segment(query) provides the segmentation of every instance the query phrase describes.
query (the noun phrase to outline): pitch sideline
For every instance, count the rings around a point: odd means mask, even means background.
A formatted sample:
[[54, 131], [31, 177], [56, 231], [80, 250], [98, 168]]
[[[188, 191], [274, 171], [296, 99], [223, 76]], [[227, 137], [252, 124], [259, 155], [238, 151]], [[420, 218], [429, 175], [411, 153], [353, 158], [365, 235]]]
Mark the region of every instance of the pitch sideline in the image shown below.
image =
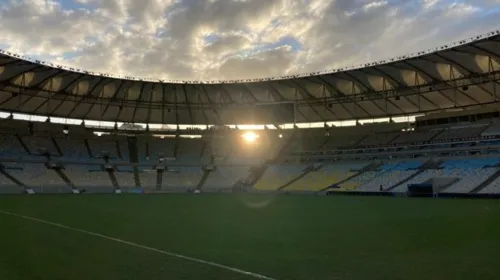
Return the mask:
[[4, 210], [0, 210], [1, 214], [12, 216], [45, 224], [69, 230], [82, 233], [93, 236], [102, 238], [131, 246], [142, 249], [173, 257], [211, 266], [241, 274], [253, 277], [257, 279], [272, 280], [277, 280], [277, 279], [235, 268], [213, 262], [203, 260], [178, 254], [165, 251], [151, 247], [112, 237], [97, 233], [75, 228], [61, 224], [48, 221], [20, 214], [9, 212]]

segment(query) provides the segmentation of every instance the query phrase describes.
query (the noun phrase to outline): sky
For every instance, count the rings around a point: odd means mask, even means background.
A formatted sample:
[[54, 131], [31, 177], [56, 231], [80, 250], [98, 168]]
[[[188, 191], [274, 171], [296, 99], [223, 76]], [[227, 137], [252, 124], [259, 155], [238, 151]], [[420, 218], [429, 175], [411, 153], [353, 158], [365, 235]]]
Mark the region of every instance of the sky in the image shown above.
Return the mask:
[[0, 48], [16, 53], [62, 65], [93, 71], [138, 77], [171, 80], [223, 80], [248, 79], [314, 72], [386, 59], [435, 47], [491, 31], [500, 29], [500, 0], [236, 0], [0, 0]]

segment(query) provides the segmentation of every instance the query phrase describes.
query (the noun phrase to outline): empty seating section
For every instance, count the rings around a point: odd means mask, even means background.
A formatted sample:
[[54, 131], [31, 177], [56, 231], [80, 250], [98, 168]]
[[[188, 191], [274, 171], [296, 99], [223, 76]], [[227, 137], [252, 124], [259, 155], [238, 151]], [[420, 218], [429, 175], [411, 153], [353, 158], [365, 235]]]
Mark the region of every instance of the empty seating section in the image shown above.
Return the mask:
[[88, 143], [93, 157], [102, 157], [106, 155], [110, 157], [111, 158], [118, 158], [118, 154], [116, 140], [114, 139], [107, 139], [103, 137], [102, 139], [88, 139]]
[[417, 161], [410, 161], [406, 162], [398, 162], [388, 163], [383, 165], [379, 167], [377, 171], [370, 171], [366, 172], [362, 175], [357, 178], [359, 185], [355, 190], [358, 191], [379, 191], [381, 185], [383, 189], [389, 188], [407, 178], [417, 172], [416, 168], [417, 168], [423, 164], [423, 162]]
[[40, 163], [22, 163], [20, 164], [6, 164], [7, 172], [15, 178], [24, 184], [28, 187], [46, 187], [50, 186], [57, 187], [64, 186], [62, 187], [67, 187], [67, 185], [54, 170], [47, 169], [45, 165]]
[[91, 188], [96, 187], [113, 188], [111, 180], [109, 176], [108, 172], [100, 170], [100, 167], [95, 165], [67, 165], [64, 171], [66, 175], [74, 185], [78, 188]]
[[442, 174], [443, 174], [443, 170], [439, 169], [428, 169], [419, 174], [405, 183], [400, 185], [392, 190], [392, 192], [406, 192], [407, 190], [407, 186], [410, 184], [418, 184], [425, 183], [429, 180], [433, 178], [439, 177], [443, 177]]
[[269, 165], [262, 177], [258, 181], [253, 188], [260, 190], [276, 190], [297, 177], [302, 173], [307, 166], [303, 165]]
[[344, 147], [353, 147], [365, 137], [365, 135], [352, 135], [334, 134], [330, 134], [330, 136], [325, 138], [327, 139], [326, 140], [325, 144], [320, 148], [323, 150], [331, 150]]
[[171, 158], [174, 156], [174, 152], [176, 139], [174, 138], [167, 138], [161, 139], [156, 137], [148, 138], [144, 138], [140, 137], [142, 138], [138, 138], [138, 149], [139, 159], [142, 161], [148, 159], [157, 159], [161, 157], [167, 158]]
[[120, 159], [124, 161], [128, 161], [130, 160], [128, 143], [126, 138], [122, 137], [121, 137], [117, 140], [118, 142]]
[[489, 136], [500, 135], [500, 120], [496, 119], [497, 120], [492, 121], [490, 125], [480, 134], [483, 136]]
[[217, 167], [215, 171], [209, 173], [207, 180], [203, 186], [203, 189], [226, 188], [231, 188], [238, 180], [246, 178], [248, 175], [249, 167]]
[[17, 136], [11, 135], [1, 134], [0, 137], [0, 156], [5, 157], [17, 157], [28, 154], [26, 152], [19, 141], [16, 137]]
[[488, 193], [495, 194], [500, 194], [500, 177], [498, 177], [489, 184], [483, 189], [478, 193], [486, 194]]
[[357, 170], [363, 167], [363, 163], [356, 163], [358, 164], [332, 165], [328, 164], [324, 165], [318, 170], [310, 172], [299, 180], [286, 187], [286, 191], [293, 191], [295, 190], [300, 191], [318, 191], [326, 188], [333, 184], [337, 183], [345, 179], [354, 174], [356, 174], [350, 170]]
[[[149, 169], [150, 170], [140, 170], [139, 174], [139, 178], [141, 183], [141, 185], [143, 188], [152, 189], [156, 189], [157, 185], [157, 172], [158, 171]], [[132, 177], [132, 181], [134, 180]]]
[[59, 155], [59, 154], [51, 138], [45, 137], [25, 136], [21, 138], [24, 143], [32, 154], [40, 154], [44, 150], [51, 155]]
[[479, 137], [486, 127], [485, 125], [480, 125], [482, 126], [473, 126], [454, 128], [444, 130], [444, 131], [436, 136], [433, 140], [448, 140], [466, 138], [470, 138]]
[[232, 139], [224, 138], [214, 138], [210, 143], [209, 147], [211, 155], [212, 155], [216, 157], [221, 157], [225, 158], [231, 156], [235, 147], [236, 143]]
[[490, 167], [500, 163], [500, 160], [495, 158], [491, 158], [487, 159], [456, 160], [447, 161], [440, 166], [444, 168], [444, 177], [453, 177], [458, 178], [460, 180], [444, 190], [444, 192], [469, 192], [486, 180], [498, 170], [498, 168]]
[[199, 167], [175, 167], [172, 171], [164, 172], [163, 175], [163, 188], [196, 188], [201, 179], [203, 175], [203, 170]]
[[133, 172], [129, 171], [125, 171], [121, 172], [114, 172], [117, 182], [120, 188], [123, 187], [136, 187], [135, 183], [134, 176]]
[[445, 192], [469, 192], [472, 190], [496, 172], [497, 168], [489, 168], [486, 166], [498, 164], [496, 163], [500, 162], [496, 159], [467, 159], [463, 160], [449, 160], [440, 165], [440, 169], [428, 169], [416, 176], [406, 183], [399, 186], [392, 191], [397, 192], [405, 192], [407, 189], [407, 185], [425, 183], [434, 178], [455, 178], [460, 179], [442, 191]]
[[83, 139], [75, 138], [55, 138], [56, 142], [60, 148], [62, 153], [61, 159], [68, 160], [89, 160], [90, 158]]
[[420, 131], [416, 130], [418, 131], [414, 131], [402, 133], [395, 139], [390, 143], [393, 144], [406, 144], [419, 143], [429, 141], [435, 136], [442, 131], [438, 130], [426, 130]]
[[371, 134], [366, 137], [359, 142], [358, 145], [361, 146], [369, 146], [386, 145], [392, 140], [399, 136], [400, 132], [393, 132], [389, 133], [383, 133]]
[[[0, 193], [10, 193], [12, 192], [17, 193], [24, 189], [23, 188], [19, 186], [18, 186], [12, 181], [8, 178], [2, 174], [0, 174]], [[8, 170], [5, 171], [8, 173]]]
[[176, 161], [180, 164], [199, 164], [201, 159], [201, 155], [202, 149], [204, 144], [202, 139], [200, 139], [178, 138], [178, 148]]

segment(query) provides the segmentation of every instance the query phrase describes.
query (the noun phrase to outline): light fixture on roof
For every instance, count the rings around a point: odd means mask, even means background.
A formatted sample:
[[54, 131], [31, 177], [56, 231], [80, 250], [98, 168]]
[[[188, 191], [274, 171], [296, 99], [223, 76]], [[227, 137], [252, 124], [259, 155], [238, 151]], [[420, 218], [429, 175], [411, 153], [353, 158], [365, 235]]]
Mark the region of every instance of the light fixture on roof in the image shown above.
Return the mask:
[[66, 135], [70, 134], [69, 133], [69, 129], [68, 125], [65, 125], [63, 128], [63, 133]]

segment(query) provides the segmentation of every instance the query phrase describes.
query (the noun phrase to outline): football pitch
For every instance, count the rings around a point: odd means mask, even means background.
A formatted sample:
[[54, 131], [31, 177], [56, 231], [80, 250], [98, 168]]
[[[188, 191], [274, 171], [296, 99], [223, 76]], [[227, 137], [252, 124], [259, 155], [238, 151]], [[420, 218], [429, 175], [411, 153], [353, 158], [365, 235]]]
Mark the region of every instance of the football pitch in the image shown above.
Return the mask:
[[193, 280], [216, 279], [340, 279], [344, 280], [363, 279], [500, 279], [500, 200], [429, 199], [376, 197], [334, 197], [201, 194], [203, 195], [150, 195], [0, 196], [0, 279], [16, 280], [37, 279], [41, 280], [180, 279]]

